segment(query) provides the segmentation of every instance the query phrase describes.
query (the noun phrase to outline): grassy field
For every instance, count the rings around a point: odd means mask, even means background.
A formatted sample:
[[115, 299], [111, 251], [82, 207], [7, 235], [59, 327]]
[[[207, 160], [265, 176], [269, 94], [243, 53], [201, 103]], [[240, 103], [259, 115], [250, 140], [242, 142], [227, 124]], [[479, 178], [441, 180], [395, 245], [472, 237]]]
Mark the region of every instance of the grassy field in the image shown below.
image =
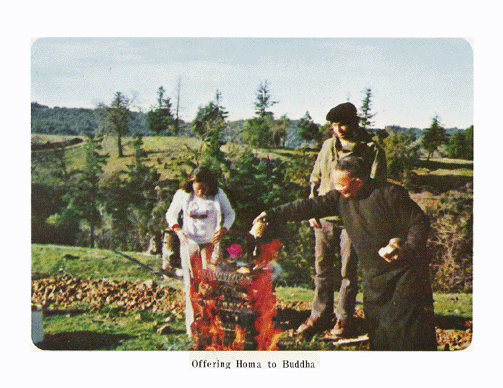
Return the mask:
[[[44, 341], [37, 347], [48, 350], [192, 350], [192, 342], [186, 338], [184, 328], [184, 300], [181, 281], [176, 279], [160, 282], [148, 271], [111, 251], [51, 245], [32, 245], [32, 289], [35, 303], [44, 304]], [[312, 290], [299, 288], [278, 287], [276, 291], [277, 301], [277, 325], [283, 330], [279, 346], [283, 350], [366, 350], [360, 346], [339, 347], [316, 336], [310, 340], [301, 339], [292, 335], [294, 329], [309, 315]], [[462, 349], [469, 345], [471, 339], [472, 299], [471, 294], [434, 294], [439, 349]], [[128, 255], [157, 270], [160, 265], [160, 257], [128, 252]], [[357, 325], [363, 330], [362, 294], [357, 296]], [[80, 299], [81, 290], [86, 291]]]

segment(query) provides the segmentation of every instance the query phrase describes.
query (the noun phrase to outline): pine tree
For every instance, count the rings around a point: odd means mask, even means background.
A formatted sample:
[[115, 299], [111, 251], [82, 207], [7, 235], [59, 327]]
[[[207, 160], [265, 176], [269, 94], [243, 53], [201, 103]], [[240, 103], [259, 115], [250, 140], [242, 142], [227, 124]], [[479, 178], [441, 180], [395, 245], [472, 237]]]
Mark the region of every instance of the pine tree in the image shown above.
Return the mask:
[[164, 88], [161, 86], [157, 92], [158, 99], [157, 100], [157, 106], [152, 108], [147, 114], [147, 125], [149, 130], [159, 135], [164, 132], [169, 135], [175, 135], [176, 133], [174, 126], [174, 119], [171, 111], [172, 105], [171, 101], [169, 97], [165, 98], [164, 96], [165, 92]]
[[131, 248], [142, 250], [146, 248], [149, 238], [149, 221], [153, 210], [157, 204], [158, 198], [156, 188], [160, 183], [160, 175], [154, 167], [150, 167], [145, 164], [144, 159], [147, 154], [144, 150], [142, 136], [138, 134], [134, 134], [133, 141], [134, 154], [133, 163], [127, 166], [126, 176], [123, 184], [126, 191], [128, 221], [130, 225], [128, 232], [128, 241]]
[[421, 143], [422, 147], [427, 151], [427, 160], [429, 161], [434, 152], [443, 144], [447, 142], [448, 138], [444, 128], [440, 125], [440, 119], [437, 114], [432, 120], [432, 122], [429, 128], [427, 128], [422, 138]]
[[362, 105], [360, 109], [361, 112], [360, 117], [360, 127], [364, 129], [370, 128], [374, 123], [370, 120], [376, 115], [370, 113], [372, 109], [372, 104], [371, 99], [372, 95], [371, 88], [364, 89], [365, 97], [362, 101]]
[[100, 182], [103, 172], [103, 168], [106, 164], [107, 155], [102, 155], [98, 152], [102, 149], [98, 140], [90, 136], [85, 147], [86, 155], [86, 160], [85, 165], [78, 177], [78, 189], [73, 194], [76, 206], [80, 212], [80, 217], [87, 221], [90, 228], [89, 243], [90, 248], [95, 246], [95, 231], [101, 221], [101, 217], [99, 209], [104, 198], [103, 197]]
[[267, 110], [279, 102], [273, 100], [270, 92], [268, 80], [260, 83], [256, 93], [256, 100], [254, 103], [256, 117], [245, 121], [243, 128], [243, 139], [246, 144], [256, 147], [273, 147], [277, 146], [274, 141], [273, 131], [274, 125], [274, 115], [271, 111]]
[[226, 120], [228, 113], [222, 105], [222, 97], [221, 92], [217, 89], [214, 101], [210, 101], [206, 106], [200, 107], [193, 122], [192, 130], [204, 143], [204, 157], [203, 164], [212, 165], [218, 172], [218, 165], [224, 162], [224, 154], [221, 150], [223, 133], [227, 126]]
[[132, 117], [130, 106], [132, 101], [126, 96], [120, 92], [116, 92], [113, 100], [110, 106], [104, 104], [100, 104], [99, 108], [105, 112], [104, 116], [105, 120], [105, 127], [116, 134], [117, 138], [117, 142], [118, 156], [123, 158], [122, 136], [129, 133], [128, 124]]
[[256, 100], [254, 104], [255, 108], [255, 112], [258, 117], [263, 118], [267, 116], [273, 116], [272, 112], [267, 110], [279, 102], [273, 100], [270, 92], [269, 85], [268, 81], [266, 80], [260, 84], [256, 93]]

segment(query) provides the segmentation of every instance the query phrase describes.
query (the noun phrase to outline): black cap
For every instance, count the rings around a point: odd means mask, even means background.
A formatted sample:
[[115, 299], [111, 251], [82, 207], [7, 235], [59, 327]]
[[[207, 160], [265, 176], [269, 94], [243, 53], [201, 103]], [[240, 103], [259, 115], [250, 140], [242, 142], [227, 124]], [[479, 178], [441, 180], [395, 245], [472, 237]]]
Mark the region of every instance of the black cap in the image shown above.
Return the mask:
[[352, 122], [359, 117], [357, 115], [357, 109], [352, 103], [348, 102], [339, 105], [331, 109], [326, 116], [326, 120], [333, 123], [338, 123], [347, 124]]

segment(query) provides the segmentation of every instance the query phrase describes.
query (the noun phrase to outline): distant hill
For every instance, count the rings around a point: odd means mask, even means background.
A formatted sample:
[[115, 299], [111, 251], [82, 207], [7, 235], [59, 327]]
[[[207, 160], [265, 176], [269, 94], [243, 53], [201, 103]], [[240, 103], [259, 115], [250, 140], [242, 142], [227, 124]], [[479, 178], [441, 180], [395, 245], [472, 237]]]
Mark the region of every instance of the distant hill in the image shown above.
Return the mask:
[[[31, 134], [38, 134], [66, 135], [81, 136], [86, 136], [96, 133], [100, 126], [96, 109], [77, 108], [55, 107], [51, 108], [32, 101], [31, 106]], [[130, 134], [137, 133], [144, 135], [149, 135], [146, 125], [146, 114], [138, 112], [133, 112], [133, 119], [129, 125]]]
[[[31, 102], [31, 134], [38, 134], [85, 136], [95, 134], [100, 128], [100, 124], [97, 113], [97, 109], [54, 107], [52, 108], [35, 102]], [[144, 136], [151, 136], [155, 134], [148, 130], [147, 123], [147, 115], [143, 112], [132, 112], [133, 119], [129, 124], [129, 130], [130, 134], [138, 133]], [[297, 133], [300, 120], [291, 120], [291, 125], [287, 133], [285, 147], [293, 149], [301, 147], [308, 147], [313, 145], [313, 143], [304, 141], [298, 138]], [[241, 135], [243, 125], [245, 120], [230, 121], [228, 128], [224, 135], [223, 141], [228, 141], [239, 142]], [[407, 132], [412, 131], [419, 140], [424, 130], [417, 128], [406, 128], [395, 125], [385, 127], [386, 130], [391, 130], [395, 132]], [[191, 136], [190, 123], [182, 123], [181, 135], [187, 136]], [[450, 128], [445, 131], [450, 135], [463, 130], [457, 128]]]
[[[422, 136], [423, 132], [426, 128], [422, 129], [412, 127], [410, 128], [403, 127], [396, 125], [390, 125], [385, 127], [386, 132], [387, 131], [392, 131], [396, 133], [407, 133], [412, 132], [417, 137], [415, 138], [420, 138]], [[445, 128], [446, 132], [448, 135], [452, 135], [458, 132], [462, 132], [466, 129], [460, 129], [456, 127], [453, 128]]]
[[[55, 107], [52, 108], [35, 102], [31, 102], [31, 134], [37, 134], [83, 136], [95, 134], [100, 127], [100, 123], [98, 117], [96, 109]], [[147, 129], [146, 113], [140, 112], [133, 112], [133, 119], [129, 124], [129, 130], [130, 134], [138, 133], [144, 136], [150, 136], [155, 135]], [[298, 138], [297, 133], [297, 126], [300, 120], [292, 120], [285, 144], [287, 148], [297, 148], [303, 146], [308, 146], [312, 144]], [[245, 120], [229, 121], [228, 129], [224, 133], [224, 141], [230, 141], [239, 142], [241, 131]], [[190, 123], [182, 123], [181, 135], [190, 136], [191, 134], [189, 129]]]

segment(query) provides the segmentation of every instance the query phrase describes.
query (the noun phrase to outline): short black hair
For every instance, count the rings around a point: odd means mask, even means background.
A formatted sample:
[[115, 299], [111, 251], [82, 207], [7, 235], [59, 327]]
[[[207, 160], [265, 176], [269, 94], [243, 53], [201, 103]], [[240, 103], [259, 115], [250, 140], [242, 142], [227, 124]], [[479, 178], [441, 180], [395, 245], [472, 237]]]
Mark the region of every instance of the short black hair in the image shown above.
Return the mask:
[[343, 171], [349, 173], [350, 177], [354, 178], [358, 178], [362, 180], [366, 179], [370, 174], [369, 167], [365, 163], [363, 158], [354, 156], [348, 156], [339, 160], [335, 168], [336, 171]]

